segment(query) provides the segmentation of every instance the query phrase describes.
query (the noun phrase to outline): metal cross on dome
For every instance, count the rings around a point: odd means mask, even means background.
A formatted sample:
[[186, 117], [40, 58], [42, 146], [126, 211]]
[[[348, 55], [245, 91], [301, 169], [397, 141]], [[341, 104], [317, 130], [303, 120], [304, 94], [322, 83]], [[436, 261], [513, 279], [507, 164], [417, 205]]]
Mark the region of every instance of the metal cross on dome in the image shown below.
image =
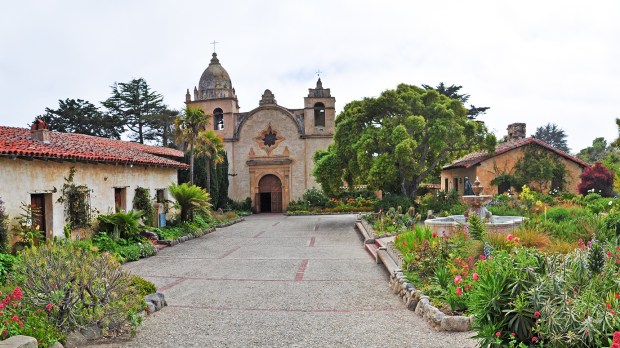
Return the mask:
[[320, 77], [320, 74], [323, 72], [321, 71], [320, 70], [320, 69], [316, 71], [317, 76]]
[[212, 44], [213, 46], [214, 52], [215, 54], [216, 47], [214, 46], [220, 42], [216, 42], [214, 39], [214, 41], [209, 44]]

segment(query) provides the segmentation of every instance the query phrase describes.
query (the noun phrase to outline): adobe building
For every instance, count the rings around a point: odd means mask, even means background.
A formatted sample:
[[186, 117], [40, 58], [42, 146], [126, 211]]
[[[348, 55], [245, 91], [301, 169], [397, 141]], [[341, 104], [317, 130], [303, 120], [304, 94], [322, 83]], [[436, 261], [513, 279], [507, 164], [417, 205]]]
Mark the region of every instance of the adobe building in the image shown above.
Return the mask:
[[[494, 195], [508, 191], [511, 187], [499, 187], [491, 184], [492, 180], [501, 173], [512, 173], [516, 164], [524, 155], [524, 150], [529, 146], [537, 146], [556, 155], [566, 169], [564, 190], [574, 194], [578, 194], [578, 185], [580, 181], [580, 176], [584, 169], [589, 166], [587, 163], [540, 140], [532, 137], [526, 138], [526, 123], [515, 123], [509, 125], [507, 129], [508, 133], [506, 141], [497, 145], [494, 153], [490, 154], [484, 151], [471, 153], [466, 155], [443, 167], [441, 174], [441, 190], [448, 191], [454, 189], [462, 196], [464, 191], [464, 178], [468, 177], [472, 184], [477, 176], [484, 187], [482, 194]], [[552, 190], [553, 183], [548, 183], [547, 188]]]
[[[148, 189], [150, 196], [156, 198], [156, 213], [163, 214], [162, 208], [166, 200], [170, 200], [168, 189], [171, 183], [176, 183], [178, 170], [188, 168], [182, 161], [184, 153], [173, 149], [80, 134], [51, 132], [43, 121], [37, 120], [30, 129], [0, 126], [0, 175], [6, 184], [0, 185], [0, 197], [4, 202], [6, 211], [12, 222], [22, 214], [23, 204], [31, 205], [35, 211], [32, 224], [45, 234], [46, 238], [62, 237], [64, 225], [68, 224], [62, 189], [72, 167], [75, 171], [74, 180], [75, 185], [83, 185], [82, 198], [91, 208], [87, 213], [90, 222], [95, 220], [97, 214], [106, 214], [121, 210], [127, 211], [133, 209], [133, 199], [138, 188]], [[156, 220], [162, 216], [153, 216]]]
[[250, 197], [257, 212], [281, 212], [287, 208], [289, 202], [300, 198], [307, 189], [319, 186], [311, 175], [314, 164], [313, 155], [317, 150], [326, 149], [333, 139], [335, 116], [335, 98], [331, 96], [330, 89], [324, 88], [319, 77], [315, 88], [310, 88], [302, 108], [292, 109], [278, 105], [273, 93], [267, 89], [262, 96], [257, 107], [247, 112], [240, 112], [238, 100], [229, 75], [219, 62], [214, 52], [210, 63], [200, 78], [198, 86], [193, 89], [193, 99], [188, 88], [186, 95], [186, 107], [198, 107], [212, 117], [209, 127], [223, 138], [229, 162], [229, 198], [238, 201]]

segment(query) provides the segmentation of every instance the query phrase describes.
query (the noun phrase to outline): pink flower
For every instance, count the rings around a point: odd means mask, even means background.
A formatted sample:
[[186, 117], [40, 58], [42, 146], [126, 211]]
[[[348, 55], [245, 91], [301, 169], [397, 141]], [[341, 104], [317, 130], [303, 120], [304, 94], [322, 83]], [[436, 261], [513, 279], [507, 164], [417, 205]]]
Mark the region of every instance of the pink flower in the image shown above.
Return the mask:
[[539, 318], [541, 314], [539, 311], [535, 311], [534, 313], [534, 317], [536, 318]]
[[611, 347], [609, 348], [620, 348], [620, 344], [618, 343], [613, 343]]
[[515, 337], [516, 335], [515, 331], [514, 333], [513, 331], [511, 334], [511, 337]]
[[433, 232], [432, 235], [433, 239], [434, 238], [438, 237], [437, 233], [435, 232]]
[[486, 259], [485, 255], [480, 255], [479, 258], [481, 260], [486, 260]]
[[479, 280], [479, 276], [478, 275], [475, 271], [472, 276], [473, 280], [477, 281]]
[[587, 330], [586, 328], [585, 333], [587, 336], [590, 332], [590, 330], [588, 329]]
[[506, 239], [509, 241], [511, 241], [513, 239], [513, 235], [512, 234], [508, 234]]
[[48, 312], [52, 312], [51, 311], [53, 307], [53, 304], [52, 303], [48, 303], [45, 307], [45, 308]]
[[11, 296], [13, 300], [18, 301], [22, 299], [23, 294], [20, 287], [18, 286], [16, 286], [13, 291], [12, 295]]
[[535, 336], [532, 337], [532, 342], [537, 342], [538, 338]]
[[501, 333], [500, 332], [496, 332], [495, 335], [495, 336], [499, 338], [501, 335]]
[[461, 297], [462, 297], [463, 292], [461, 288], [459, 287], [457, 287], [455, 291], [458, 296]]
[[461, 282], [462, 280], [462, 276], [458, 275], [454, 278], [454, 284], [457, 284]]
[[17, 321], [17, 322], [19, 321], [19, 317], [15, 315], [16, 316], [14, 316], [9, 320], [12, 321]]
[[619, 331], [615, 331], [613, 335], [613, 343], [615, 343], [620, 344], [620, 333]]

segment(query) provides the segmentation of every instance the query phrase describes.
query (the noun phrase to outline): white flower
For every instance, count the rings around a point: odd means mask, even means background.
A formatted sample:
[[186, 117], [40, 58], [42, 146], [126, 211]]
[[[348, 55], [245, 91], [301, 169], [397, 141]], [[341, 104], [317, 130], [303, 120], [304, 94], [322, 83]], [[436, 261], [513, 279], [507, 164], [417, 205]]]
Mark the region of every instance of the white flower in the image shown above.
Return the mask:
[[609, 201], [608, 205], [611, 206], [613, 203], [613, 201]]

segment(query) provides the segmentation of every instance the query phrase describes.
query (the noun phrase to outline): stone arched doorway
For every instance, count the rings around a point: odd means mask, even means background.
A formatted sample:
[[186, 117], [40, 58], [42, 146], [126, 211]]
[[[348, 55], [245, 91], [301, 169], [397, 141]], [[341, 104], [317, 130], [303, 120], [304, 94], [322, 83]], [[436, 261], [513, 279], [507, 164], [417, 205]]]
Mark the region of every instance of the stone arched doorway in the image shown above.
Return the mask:
[[282, 181], [275, 175], [269, 174], [262, 177], [259, 182], [259, 191], [257, 194], [258, 211], [263, 213], [267, 212], [282, 213]]

